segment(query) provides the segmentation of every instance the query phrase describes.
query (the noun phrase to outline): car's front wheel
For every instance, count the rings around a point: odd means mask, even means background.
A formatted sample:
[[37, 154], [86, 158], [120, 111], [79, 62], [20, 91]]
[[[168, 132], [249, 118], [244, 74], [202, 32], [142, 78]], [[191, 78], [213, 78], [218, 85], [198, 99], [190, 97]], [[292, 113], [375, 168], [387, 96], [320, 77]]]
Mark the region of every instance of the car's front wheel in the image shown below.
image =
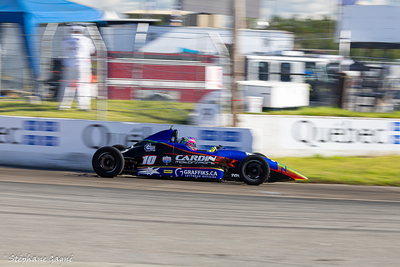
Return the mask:
[[92, 161], [92, 166], [94, 170], [99, 176], [103, 177], [112, 178], [116, 176], [121, 173], [124, 168], [124, 157], [118, 149], [114, 147], [107, 146], [101, 148], [97, 150], [93, 156]]
[[268, 163], [262, 156], [258, 155], [250, 155], [243, 159], [239, 166], [239, 174], [242, 180], [246, 183], [250, 185], [259, 185], [265, 182], [269, 176], [270, 170]]

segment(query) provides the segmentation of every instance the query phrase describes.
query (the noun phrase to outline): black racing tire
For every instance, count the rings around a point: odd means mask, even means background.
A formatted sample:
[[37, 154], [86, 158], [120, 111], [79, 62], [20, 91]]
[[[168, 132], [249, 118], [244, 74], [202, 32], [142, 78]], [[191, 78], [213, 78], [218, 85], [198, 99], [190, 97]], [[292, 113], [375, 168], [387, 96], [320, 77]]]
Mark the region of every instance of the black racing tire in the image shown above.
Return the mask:
[[258, 155], [249, 155], [241, 161], [238, 171], [241, 179], [249, 185], [259, 185], [265, 182], [269, 178], [270, 168], [268, 162], [262, 156]]
[[266, 157], [264, 154], [257, 152], [252, 153], [255, 155], [259, 155], [259, 156], [267, 158]]
[[116, 147], [107, 146], [99, 149], [94, 153], [92, 160], [92, 165], [93, 169], [99, 176], [108, 178], [112, 178], [116, 176], [121, 173], [124, 168], [124, 162], [125, 164], [124, 158], [120, 151]]
[[111, 146], [114, 147], [118, 149], [120, 151], [126, 150], [128, 148], [126, 146], [119, 144]]
[[[120, 151], [126, 150], [128, 148], [126, 146], [119, 144], [111, 146], [114, 147], [118, 149]], [[123, 170], [121, 170], [121, 171], [118, 175], [122, 174]]]

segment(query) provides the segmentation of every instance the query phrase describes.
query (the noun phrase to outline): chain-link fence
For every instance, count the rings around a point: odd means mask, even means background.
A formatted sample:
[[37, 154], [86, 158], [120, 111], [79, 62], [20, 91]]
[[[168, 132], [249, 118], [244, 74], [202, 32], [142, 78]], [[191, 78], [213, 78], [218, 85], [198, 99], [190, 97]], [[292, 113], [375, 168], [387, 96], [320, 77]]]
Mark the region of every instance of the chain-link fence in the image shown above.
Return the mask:
[[[196, 108], [194, 103], [215, 104], [224, 104], [228, 111], [230, 106], [231, 70], [228, 49], [232, 40], [230, 31], [198, 28], [151, 26], [139, 24], [100, 27], [100, 35], [96, 35], [97, 27], [89, 24], [85, 34], [95, 41], [97, 53], [92, 62], [93, 77], [91, 86], [92, 106], [97, 112], [97, 119], [113, 119], [115, 115], [108, 117], [107, 112], [114, 109], [121, 113], [132, 113], [143, 114], [151, 110], [161, 113], [172, 110], [171, 116], [187, 116], [191, 109]], [[356, 55], [351, 60], [338, 56], [338, 45], [329, 35], [297, 36], [291, 41], [280, 42], [280, 36], [274, 37], [267, 31], [255, 31], [250, 34], [257, 34], [246, 42], [245, 46], [253, 45], [253, 50], [245, 52], [247, 57], [255, 55], [265, 57], [253, 74], [247, 60], [246, 79], [266, 81], [275, 75], [281, 75], [277, 82], [299, 82], [310, 84], [310, 105], [319, 106], [341, 106], [345, 108], [362, 111], [394, 110], [398, 108], [400, 71], [393, 51], [380, 54], [381, 58], [371, 57], [369, 52], [351, 51]], [[0, 69], [1, 77], [0, 95], [4, 98], [12, 96], [23, 97], [39, 97], [42, 103], [50, 103], [56, 109], [62, 93], [63, 69], [62, 62], [64, 55], [62, 40], [69, 35], [69, 27], [65, 25], [41, 25], [39, 32], [42, 76], [33, 78], [21, 30], [17, 24], [2, 24]], [[302, 51], [303, 55], [290, 56], [278, 54], [279, 62], [285, 62], [285, 69], [274, 69], [269, 56], [279, 53], [279, 44], [293, 50]], [[156, 106], [149, 104], [145, 107], [126, 104], [126, 101], [153, 101]], [[266, 43], [276, 50], [272, 51], [264, 48]], [[183, 103], [191, 103], [191, 106], [179, 107]], [[41, 89], [37, 89], [34, 81], [39, 82]], [[179, 122], [188, 123], [182, 118]], [[223, 94], [219, 94], [220, 90], [225, 90]], [[272, 65], [268, 70], [267, 63]], [[393, 59], [381, 57], [385, 55]], [[315, 47], [306, 49], [301, 47]]]
[[1, 35], [1, 44], [0, 48], [1, 56], [0, 64], [1, 74], [1, 80], [0, 95], [3, 96], [12, 93], [16, 93], [23, 94], [32, 90], [33, 85], [30, 70], [29, 64], [24, 44], [24, 40], [22, 37], [22, 32], [18, 24], [3, 24]]
[[[163, 101], [171, 103], [161, 103], [170, 107], [177, 103], [196, 103], [201, 101], [208, 93], [226, 88], [230, 73], [228, 55], [219, 49], [215, 39], [208, 31], [192, 29], [181, 29], [177, 31], [170, 27], [148, 27], [147, 23], [138, 25], [125, 25], [100, 28], [101, 38], [106, 46], [106, 54], [102, 55], [101, 42], [95, 42], [97, 53], [92, 62], [93, 77], [92, 94], [93, 99]], [[16, 96], [39, 97], [42, 103], [48, 101], [59, 101], [62, 96], [63, 74], [63, 67], [62, 62], [65, 55], [63, 48], [63, 39], [69, 35], [69, 26], [63, 25], [42, 25], [39, 30], [41, 65], [42, 75], [34, 79], [31, 71], [22, 33], [17, 24], [2, 24], [3, 29], [1, 43], [1, 62], [3, 67], [1, 71], [1, 95], [6, 96]], [[93, 30], [89, 31], [92, 26], [88, 25], [85, 35], [95, 41], [96, 36]], [[40, 80], [40, 89], [36, 90], [34, 86], [34, 80]], [[101, 84], [99, 71], [103, 71], [106, 76]], [[104, 89], [100, 88], [103, 84]]]
[[[351, 44], [350, 57], [343, 57], [339, 56], [339, 46], [332, 34], [310, 34], [296, 36], [295, 41], [295, 45], [296, 49], [303, 51], [311, 57], [316, 55], [320, 58], [325, 58], [331, 62], [325, 66], [328, 79], [310, 77], [309, 73], [317, 73], [313, 65], [306, 65], [306, 80], [311, 85], [310, 100], [310, 105], [325, 106], [337, 106], [356, 111], [385, 112], [389, 112], [395, 110], [399, 110], [400, 96], [400, 66], [398, 44], [381, 43]], [[314, 47], [311, 49], [303, 49], [300, 47]]]

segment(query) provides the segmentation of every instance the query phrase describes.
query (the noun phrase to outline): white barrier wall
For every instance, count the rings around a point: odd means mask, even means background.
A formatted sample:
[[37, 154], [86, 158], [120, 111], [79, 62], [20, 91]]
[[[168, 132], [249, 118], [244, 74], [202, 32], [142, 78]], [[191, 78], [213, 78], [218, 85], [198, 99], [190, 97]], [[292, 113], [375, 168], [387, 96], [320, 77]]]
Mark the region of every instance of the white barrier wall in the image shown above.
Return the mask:
[[[39, 167], [82, 170], [91, 171], [91, 159], [97, 148], [109, 145], [121, 144], [129, 146], [152, 134], [161, 130], [169, 129], [171, 125], [98, 121], [93, 121], [62, 119], [15, 117], [0, 116], [0, 164], [31, 167]], [[183, 136], [191, 136], [196, 138], [199, 149], [207, 149], [220, 144], [228, 148], [251, 152], [252, 146], [252, 136], [250, 130], [238, 128], [215, 128], [177, 125], [173, 128], [178, 130], [179, 138]]]
[[260, 152], [272, 157], [291, 156], [300, 157], [317, 155], [328, 156], [353, 156], [357, 155], [372, 156], [400, 154], [400, 119], [362, 118], [330, 117], [278, 116], [274, 115], [268, 116], [252, 115], [244, 114], [239, 117], [240, 122], [238, 126], [252, 129], [253, 136], [253, 152]]
[[[251, 152], [260, 152], [272, 158], [286, 156], [300, 157], [317, 155], [328, 156], [340, 155], [345, 156], [352, 156], [356, 155], [373, 156], [400, 154], [400, 119], [379, 119], [323, 117], [269, 116], [244, 114], [239, 116], [241, 128], [205, 127], [178, 125], [173, 128], [178, 129], [179, 137], [190, 136], [196, 138], [199, 149], [208, 149], [216, 145], [222, 145], [228, 148]], [[91, 160], [93, 154], [97, 148], [108, 145], [121, 144], [129, 146], [153, 133], [170, 128], [170, 125], [94, 121], [59, 119], [16, 117], [0, 116], [0, 164], [31, 167], [40, 167], [92, 171]]]

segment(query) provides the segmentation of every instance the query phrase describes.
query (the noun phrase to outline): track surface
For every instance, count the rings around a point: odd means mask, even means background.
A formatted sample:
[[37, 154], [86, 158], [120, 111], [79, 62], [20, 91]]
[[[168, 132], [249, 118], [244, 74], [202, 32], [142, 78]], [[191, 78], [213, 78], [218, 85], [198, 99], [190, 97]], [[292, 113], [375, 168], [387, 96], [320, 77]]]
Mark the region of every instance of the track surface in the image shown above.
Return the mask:
[[[240, 183], [228, 182], [224, 183], [133, 178], [127, 176], [111, 179], [100, 178], [91, 173], [48, 171], [0, 167], [0, 266], [21, 266], [20, 262], [8, 261], [11, 255], [34, 256], [70, 256], [73, 252], [73, 262], [63, 262], [64, 266], [273, 266], [400, 266], [400, 188], [288, 183], [279, 183], [250, 186]], [[49, 266], [49, 259], [45, 262], [33, 263], [25, 262], [22, 266]], [[60, 266], [59, 261], [50, 266]]]

